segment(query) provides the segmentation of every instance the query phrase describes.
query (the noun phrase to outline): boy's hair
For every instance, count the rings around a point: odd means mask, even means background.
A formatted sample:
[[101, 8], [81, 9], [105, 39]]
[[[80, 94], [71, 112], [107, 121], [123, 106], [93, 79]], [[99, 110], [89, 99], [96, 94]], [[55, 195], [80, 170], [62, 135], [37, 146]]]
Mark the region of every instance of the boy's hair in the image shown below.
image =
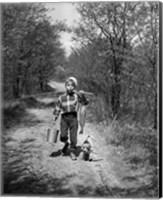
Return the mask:
[[78, 85], [77, 80], [75, 77], [70, 77], [66, 80], [65, 84], [66, 86], [69, 81], [73, 82], [75, 89]]

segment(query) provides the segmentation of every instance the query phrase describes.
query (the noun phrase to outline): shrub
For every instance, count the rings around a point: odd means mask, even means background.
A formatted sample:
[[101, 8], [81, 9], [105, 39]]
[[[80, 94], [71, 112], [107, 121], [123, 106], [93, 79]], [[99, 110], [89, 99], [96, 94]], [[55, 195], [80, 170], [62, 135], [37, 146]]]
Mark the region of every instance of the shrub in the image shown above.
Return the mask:
[[2, 119], [3, 123], [3, 128], [10, 128], [14, 124], [19, 123], [22, 119], [25, 114], [26, 116], [26, 113], [24, 105], [17, 101], [16, 102], [8, 103], [3, 109], [2, 107], [3, 121]]

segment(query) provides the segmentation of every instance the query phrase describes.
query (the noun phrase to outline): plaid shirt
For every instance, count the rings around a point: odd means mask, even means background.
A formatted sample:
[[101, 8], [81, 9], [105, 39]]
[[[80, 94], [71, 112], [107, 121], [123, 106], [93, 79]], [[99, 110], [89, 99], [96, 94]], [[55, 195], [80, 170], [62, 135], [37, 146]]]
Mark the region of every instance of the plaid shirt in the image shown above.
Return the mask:
[[58, 98], [58, 101], [54, 110], [53, 114], [57, 117], [58, 117], [60, 113], [62, 114], [66, 113], [77, 112], [79, 107], [79, 102], [84, 105], [88, 104], [88, 101], [84, 95], [80, 95], [80, 96], [74, 93], [75, 94], [70, 95], [67, 93], [66, 93], [62, 95]]

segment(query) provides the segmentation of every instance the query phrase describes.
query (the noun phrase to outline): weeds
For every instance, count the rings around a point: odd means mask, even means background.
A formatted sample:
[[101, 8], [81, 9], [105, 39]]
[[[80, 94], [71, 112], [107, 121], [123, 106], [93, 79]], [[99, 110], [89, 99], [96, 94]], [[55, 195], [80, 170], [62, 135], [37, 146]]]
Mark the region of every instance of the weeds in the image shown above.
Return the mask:
[[26, 114], [25, 107], [21, 104], [17, 102], [17, 103], [9, 105], [8, 105], [2, 109], [3, 117], [3, 128], [9, 128], [14, 124], [20, 123], [23, 118]]
[[24, 120], [23, 118], [27, 116], [28, 114], [26, 110], [26, 108], [37, 108], [37, 109], [53, 107], [55, 106], [55, 102], [51, 102], [47, 104], [39, 101], [36, 99], [32, 97], [27, 98], [23, 99], [19, 100], [9, 103], [5, 103], [5, 104], [2, 109], [3, 119], [3, 128], [9, 128], [17, 124], [19, 124], [23, 122]]
[[[119, 156], [120, 156], [123, 163], [128, 167], [128, 171], [130, 171], [136, 177], [144, 182], [146, 186], [150, 188], [152, 196], [157, 196], [158, 194], [158, 158], [157, 154], [158, 150], [158, 143], [157, 145], [158, 137], [157, 133], [158, 132], [153, 129], [146, 127], [144, 127], [139, 124], [135, 124], [131, 125], [122, 123], [119, 121], [113, 121], [110, 125], [105, 127], [104, 129], [107, 144], [110, 145], [114, 146], [115, 150], [115, 152], [114, 156]], [[122, 154], [118, 155], [119, 150], [120, 148]]]

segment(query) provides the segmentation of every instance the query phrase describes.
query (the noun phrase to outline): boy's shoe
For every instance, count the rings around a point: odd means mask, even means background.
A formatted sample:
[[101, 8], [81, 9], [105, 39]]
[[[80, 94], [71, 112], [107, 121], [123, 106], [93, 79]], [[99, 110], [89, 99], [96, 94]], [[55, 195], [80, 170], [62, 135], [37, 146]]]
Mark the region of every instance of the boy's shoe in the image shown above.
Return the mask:
[[62, 155], [66, 154], [69, 146], [69, 142], [66, 142], [62, 150], [61, 149]]
[[72, 152], [70, 152], [70, 156], [72, 160], [77, 160], [77, 159], [76, 155]]

